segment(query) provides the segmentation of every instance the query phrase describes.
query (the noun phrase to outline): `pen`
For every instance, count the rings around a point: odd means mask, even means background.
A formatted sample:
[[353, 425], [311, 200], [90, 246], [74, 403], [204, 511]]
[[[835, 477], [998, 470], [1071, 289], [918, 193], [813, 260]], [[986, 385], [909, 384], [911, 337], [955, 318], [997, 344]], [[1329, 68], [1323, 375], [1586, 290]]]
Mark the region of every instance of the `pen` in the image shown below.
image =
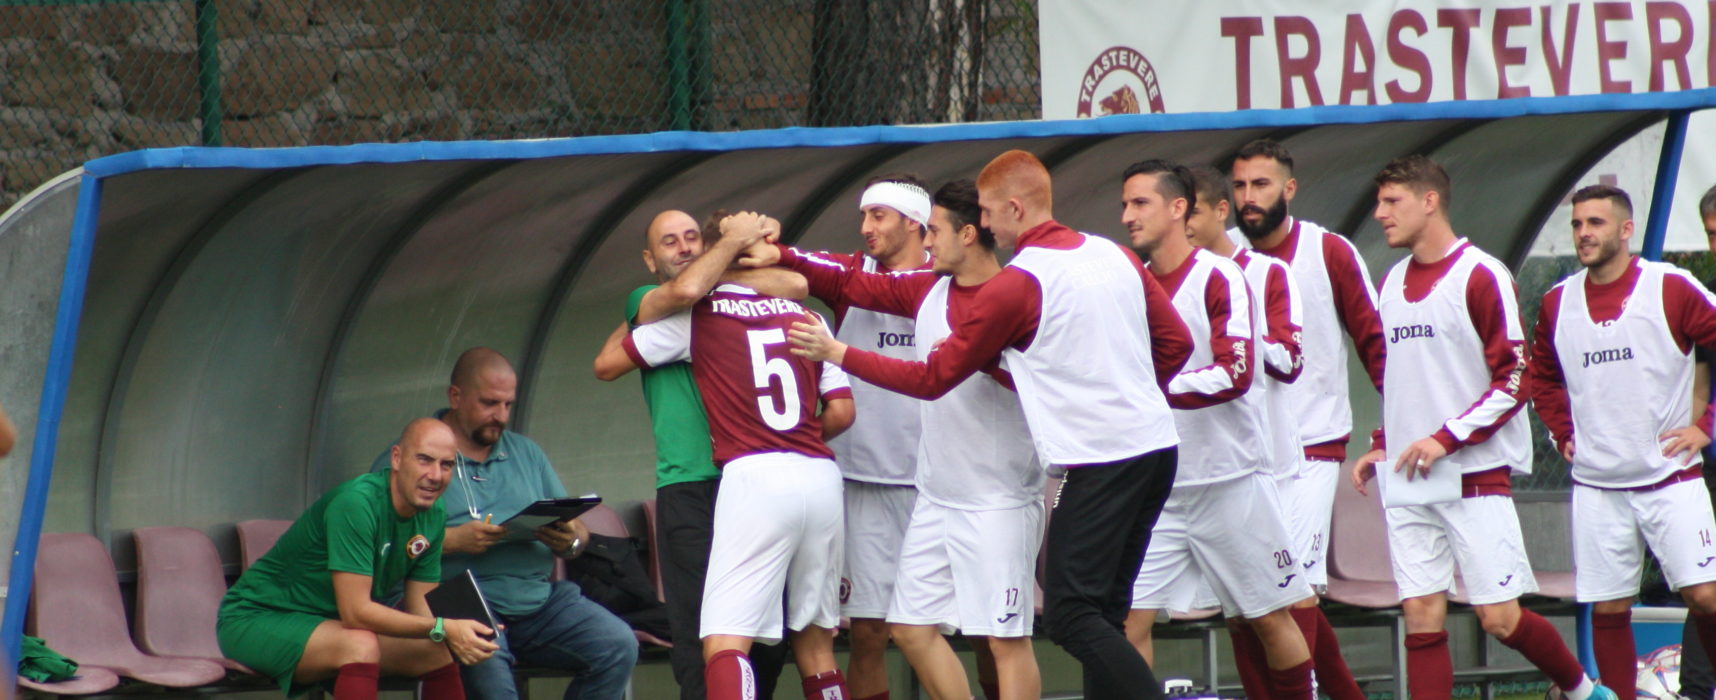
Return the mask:
[[492, 524], [492, 520], [493, 514], [491, 513], [486, 516], [485, 515], [484, 524]]

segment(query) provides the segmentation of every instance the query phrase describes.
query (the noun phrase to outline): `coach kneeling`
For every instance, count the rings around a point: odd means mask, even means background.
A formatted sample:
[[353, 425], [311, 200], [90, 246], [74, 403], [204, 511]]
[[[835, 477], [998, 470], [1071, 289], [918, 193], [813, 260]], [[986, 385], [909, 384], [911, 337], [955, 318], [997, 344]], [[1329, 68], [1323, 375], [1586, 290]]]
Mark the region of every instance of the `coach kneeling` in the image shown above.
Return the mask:
[[[464, 693], [455, 659], [472, 664], [488, 658], [497, 646], [483, 637], [495, 633], [479, 621], [436, 618], [431, 614], [424, 595], [438, 585], [445, 514], [439, 501], [455, 463], [454, 435], [444, 423], [421, 418], [409, 424], [391, 453], [391, 471], [361, 475], [332, 489], [300, 516], [269, 552], [244, 573], [222, 601], [217, 627], [222, 654], [274, 679], [290, 695], [302, 694], [313, 684], [333, 677], [335, 700], [375, 699], [381, 673], [421, 678], [426, 700], [462, 700]], [[376, 599], [404, 583], [403, 611], [378, 603]]]

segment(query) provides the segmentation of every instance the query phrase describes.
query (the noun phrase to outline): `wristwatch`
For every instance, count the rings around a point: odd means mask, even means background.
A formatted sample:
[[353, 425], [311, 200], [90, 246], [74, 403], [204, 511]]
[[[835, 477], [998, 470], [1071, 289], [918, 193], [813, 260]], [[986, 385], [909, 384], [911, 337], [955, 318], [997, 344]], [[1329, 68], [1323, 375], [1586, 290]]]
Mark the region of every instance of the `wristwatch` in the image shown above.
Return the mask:
[[429, 632], [428, 637], [430, 641], [437, 643], [441, 643], [445, 641], [446, 637], [444, 630], [444, 618], [437, 617], [432, 628]]

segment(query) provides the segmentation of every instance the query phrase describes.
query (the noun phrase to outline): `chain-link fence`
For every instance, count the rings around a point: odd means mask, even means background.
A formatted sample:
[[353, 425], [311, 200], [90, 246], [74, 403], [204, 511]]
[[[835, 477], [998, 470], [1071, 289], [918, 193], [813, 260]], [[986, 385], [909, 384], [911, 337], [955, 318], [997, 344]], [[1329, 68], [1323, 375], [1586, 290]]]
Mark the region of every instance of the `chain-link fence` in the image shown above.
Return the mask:
[[192, 145], [281, 146], [397, 141], [532, 138], [640, 132], [1028, 119], [1040, 116], [1035, 0], [326, 0], [0, 0], [0, 205], [8, 204], [41, 182], [90, 158], [139, 148]]

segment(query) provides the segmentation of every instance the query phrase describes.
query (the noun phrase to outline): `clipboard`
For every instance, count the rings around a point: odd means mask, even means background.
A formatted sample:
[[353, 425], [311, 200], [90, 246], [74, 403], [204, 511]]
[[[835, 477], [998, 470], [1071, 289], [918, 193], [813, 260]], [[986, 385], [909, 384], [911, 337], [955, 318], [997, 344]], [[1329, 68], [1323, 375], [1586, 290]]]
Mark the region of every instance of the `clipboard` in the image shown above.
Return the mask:
[[602, 497], [592, 494], [581, 497], [539, 500], [531, 504], [501, 523], [508, 528], [506, 540], [531, 540], [535, 538], [534, 531], [541, 526], [557, 522], [569, 521], [580, 516], [602, 502]]
[[1388, 455], [1385, 460], [1377, 463], [1378, 481], [1383, 508], [1430, 505], [1460, 501], [1462, 494], [1462, 471], [1459, 466], [1446, 460], [1438, 460], [1431, 468], [1429, 475], [1407, 480], [1405, 473], [1393, 471], [1397, 455]]
[[501, 629], [471, 570], [467, 569], [462, 574], [430, 591], [425, 598], [434, 616], [451, 619], [472, 619], [483, 623], [493, 630]]

